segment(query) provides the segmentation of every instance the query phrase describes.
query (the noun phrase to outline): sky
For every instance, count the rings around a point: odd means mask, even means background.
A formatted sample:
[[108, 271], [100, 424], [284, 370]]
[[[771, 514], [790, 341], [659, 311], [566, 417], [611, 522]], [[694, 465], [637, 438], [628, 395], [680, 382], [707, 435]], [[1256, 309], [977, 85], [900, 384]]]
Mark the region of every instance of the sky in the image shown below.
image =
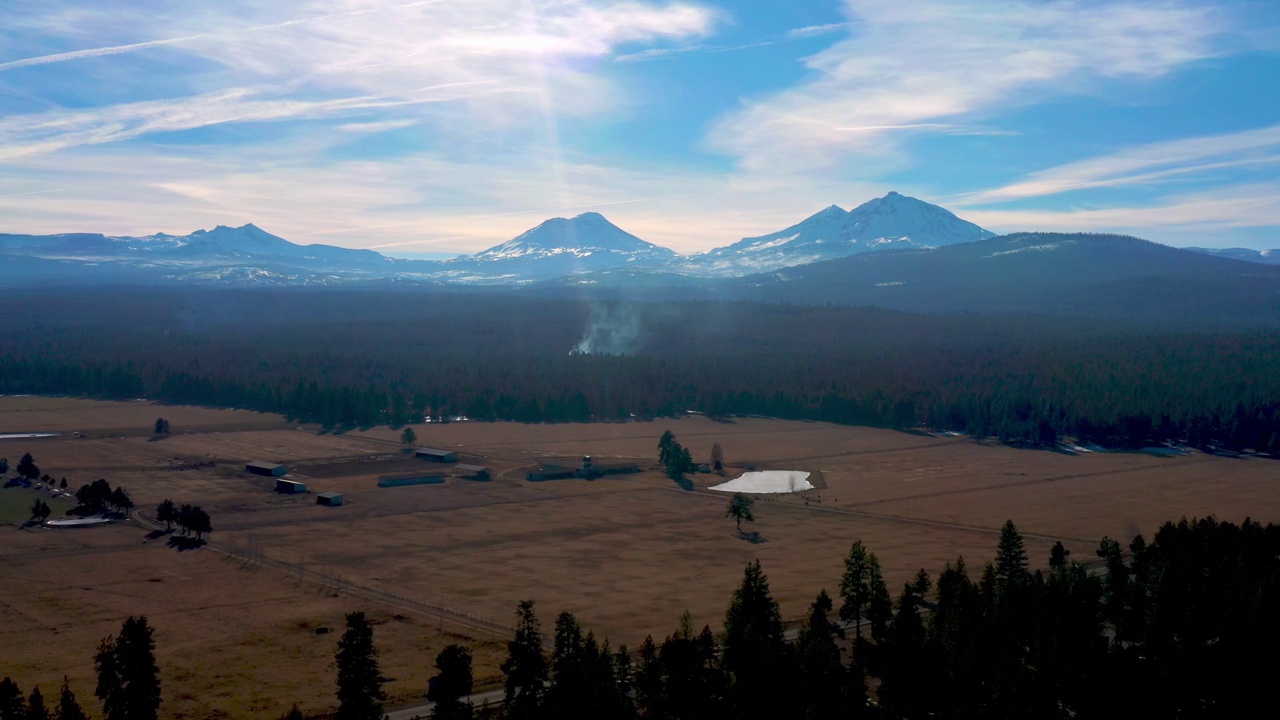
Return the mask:
[[893, 190], [935, 203], [993, 231], [1120, 232], [1179, 246], [1280, 248], [1280, 1], [1259, 0], [424, 0], [6, 0], [0, 4], [0, 232], [137, 235], [252, 223], [292, 241], [369, 248], [404, 258], [479, 252], [552, 217], [594, 211], [648, 241], [691, 254], [782, 229], [833, 203], [848, 209]]

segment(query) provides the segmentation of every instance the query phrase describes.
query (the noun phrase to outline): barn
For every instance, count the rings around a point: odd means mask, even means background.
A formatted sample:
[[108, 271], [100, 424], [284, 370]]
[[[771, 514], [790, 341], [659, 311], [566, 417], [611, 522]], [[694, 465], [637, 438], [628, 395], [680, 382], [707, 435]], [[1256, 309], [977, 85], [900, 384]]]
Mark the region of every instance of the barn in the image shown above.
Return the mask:
[[307, 492], [307, 485], [303, 482], [281, 479], [277, 479], [275, 489], [276, 492], [287, 494], [298, 494]]
[[331, 507], [342, 506], [344, 498], [343, 493], [333, 492], [320, 493], [317, 497], [317, 504]]
[[457, 461], [457, 456], [455, 452], [441, 449], [431, 448], [420, 448], [415, 452], [415, 456], [420, 459], [423, 459], [435, 462], [448, 463], [452, 463]]
[[245, 471], [259, 475], [273, 477], [280, 477], [288, 474], [288, 467], [282, 464], [260, 461], [251, 461], [245, 465]]

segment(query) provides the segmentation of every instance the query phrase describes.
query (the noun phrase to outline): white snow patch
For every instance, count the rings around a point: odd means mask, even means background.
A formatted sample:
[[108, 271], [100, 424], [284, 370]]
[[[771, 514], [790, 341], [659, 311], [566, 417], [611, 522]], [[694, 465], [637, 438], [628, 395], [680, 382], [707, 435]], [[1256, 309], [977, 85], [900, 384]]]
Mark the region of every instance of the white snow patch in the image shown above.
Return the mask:
[[800, 492], [814, 487], [807, 479], [810, 473], [806, 471], [754, 471], [745, 473], [736, 479], [708, 488], [715, 491], [755, 494], [771, 494]]

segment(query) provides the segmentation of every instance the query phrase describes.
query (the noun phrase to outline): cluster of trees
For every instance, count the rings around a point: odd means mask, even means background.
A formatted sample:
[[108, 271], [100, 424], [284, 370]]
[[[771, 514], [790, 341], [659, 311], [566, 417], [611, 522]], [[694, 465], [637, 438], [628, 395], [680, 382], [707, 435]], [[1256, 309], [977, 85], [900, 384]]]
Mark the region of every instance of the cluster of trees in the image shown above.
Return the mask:
[[[624, 647], [613, 653], [566, 612], [557, 617], [549, 660], [531, 601], [519, 604], [517, 630], [504, 665], [506, 717], [518, 720], [561, 717], [694, 719], [701, 718], [904, 718], [1237, 717], [1267, 702], [1268, 682], [1280, 666], [1270, 649], [1280, 636], [1274, 609], [1280, 601], [1280, 527], [1245, 521], [1241, 526], [1209, 519], [1165, 524], [1149, 543], [1138, 535], [1124, 553], [1116, 540], [1104, 539], [1096, 552], [1107, 571], [1101, 574], [1074, 560], [1060, 542], [1050, 550], [1048, 569], [1031, 571], [1023, 540], [1011, 522], [1002, 530], [996, 556], [974, 581], [962, 558], [947, 566], [935, 584], [923, 570], [892, 600], [874, 554], [856, 542], [845, 564], [837, 623], [833, 599], [820, 592], [793, 642], [789, 642], [760, 563], [749, 564], [727, 610], [722, 633], [695, 631], [687, 616], [661, 644], [648, 637], [634, 659]], [[848, 626], [853, 632], [851, 658], [843, 659], [840, 642]]]
[[98, 479], [89, 484], [82, 485], [75, 493], [75, 497], [80, 506], [91, 512], [102, 512], [110, 510], [120, 513], [126, 513], [135, 506], [126, 490], [121, 487], [112, 488], [109, 482], [105, 479]]
[[166, 498], [156, 507], [156, 521], [166, 522], [166, 529], [170, 531], [175, 523], [180, 527], [184, 536], [195, 533], [197, 539], [201, 539], [204, 533], [212, 531], [211, 516], [198, 505], [183, 504], [179, 507], [171, 500]]
[[171, 430], [170, 422], [164, 418], [157, 418], [155, 422], [153, 431], [156, 436], [166, 436], [170, 434]]
[[48, 504], [37, 498], [33, 503], [31, 510], [31, 519], [38, 522], [43, 522], [52, 514], [52, 510]]
[[668, 476], [677, 479], [681, 477], [686, 473], [694, 470], [695, 466], [690, 451], [677, 441], [672, 431], [666, 430], [661, 437], [658, 446], [660, 462]]
[[68, 293], [19, 299], [24, 309], [0, 319], [0, 392], [75, 393], [114, 398], [149, 397], [170, 402], [256, 409], [335, 427], [403, 424], [450, 417], [537, 422], [604, 420], [677, 415], [691, 409], [713, 416], [758, 415], [888, 427], [934, 427], [1019, 443], [1051, 444], [1066, 436], [1123, 448], [1171, 440], [1269, 452], [1280, 449], [1280, 331], [1215, 332], [1026, 316], [927, 316], [864, 308], [693, 302], [627, 305], [617, 311], [632, 314], [646, 340], [632, 356], [569, 355], [590, 321], [587, 305], [567, 300], [491, 293], [404, 294], [281, 290], [228, 293], [163, 291], [165, 301], [141, 305], [131, 298]]
[[75, 695], [70, 689], [66, 677], [61, 687], [57, 704], [53, 708], [49, 707], [39, 687], [35, 686], [29, 696], [24, 696], [19, 686], [8, 677], [4, 677], [0, 682], [0, 720], [88, 720]]

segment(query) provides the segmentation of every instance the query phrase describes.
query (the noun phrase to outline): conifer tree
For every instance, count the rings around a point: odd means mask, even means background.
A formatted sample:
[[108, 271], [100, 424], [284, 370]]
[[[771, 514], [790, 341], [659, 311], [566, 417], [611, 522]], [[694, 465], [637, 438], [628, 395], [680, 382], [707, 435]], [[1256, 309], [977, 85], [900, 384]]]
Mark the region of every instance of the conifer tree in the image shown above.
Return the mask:
[[723, 654], [723, 666], [731, 682], [731, 713], [741, 720], [768, 720], [785, 716], [789, 698], [788, 660], [779, 608], [770, 591], [767, 579], [758, 560], [746, 567], [741, 585], [735, 592], [726, 615]]
[[335, 658], [337, 666], [337, 695], [339, 706], [336, 716], [337, 720], [382, 720], [384, 695], [382, 685], [385, 680], [380, 671], [373, 636], [373, 628], [362, 611], [346, 614], [346, 629], [339, 643]]
[[161, 701], [159, 670], [155, 661], [153, 631], [143, 616], [135, 617], [131, 616], [124, 621], [118, 637], [105, 639], [101, 642], [95, 658], [98, 680], [96, 695], [102, 702], [106, 720], [155, 720]]
[[506, 717], [510, 720], [538, 720], [544, 716], [544, 702], [548, 677], [548, 664], [544, 654], [542, 634], [534, 609], [534, 601], [526, 600], [519, 603], [517, 611], [517, 627], [514, 639], [508, 643], [508, 658], [500, 667], [505, 676], [504, 689], [504, 705]]
[[56, 720], [88, 720], [74, 693], [69, 689], [69, 679], [64, 675], [64, 681], [61, 687], [59, 701], [56, 712]]

